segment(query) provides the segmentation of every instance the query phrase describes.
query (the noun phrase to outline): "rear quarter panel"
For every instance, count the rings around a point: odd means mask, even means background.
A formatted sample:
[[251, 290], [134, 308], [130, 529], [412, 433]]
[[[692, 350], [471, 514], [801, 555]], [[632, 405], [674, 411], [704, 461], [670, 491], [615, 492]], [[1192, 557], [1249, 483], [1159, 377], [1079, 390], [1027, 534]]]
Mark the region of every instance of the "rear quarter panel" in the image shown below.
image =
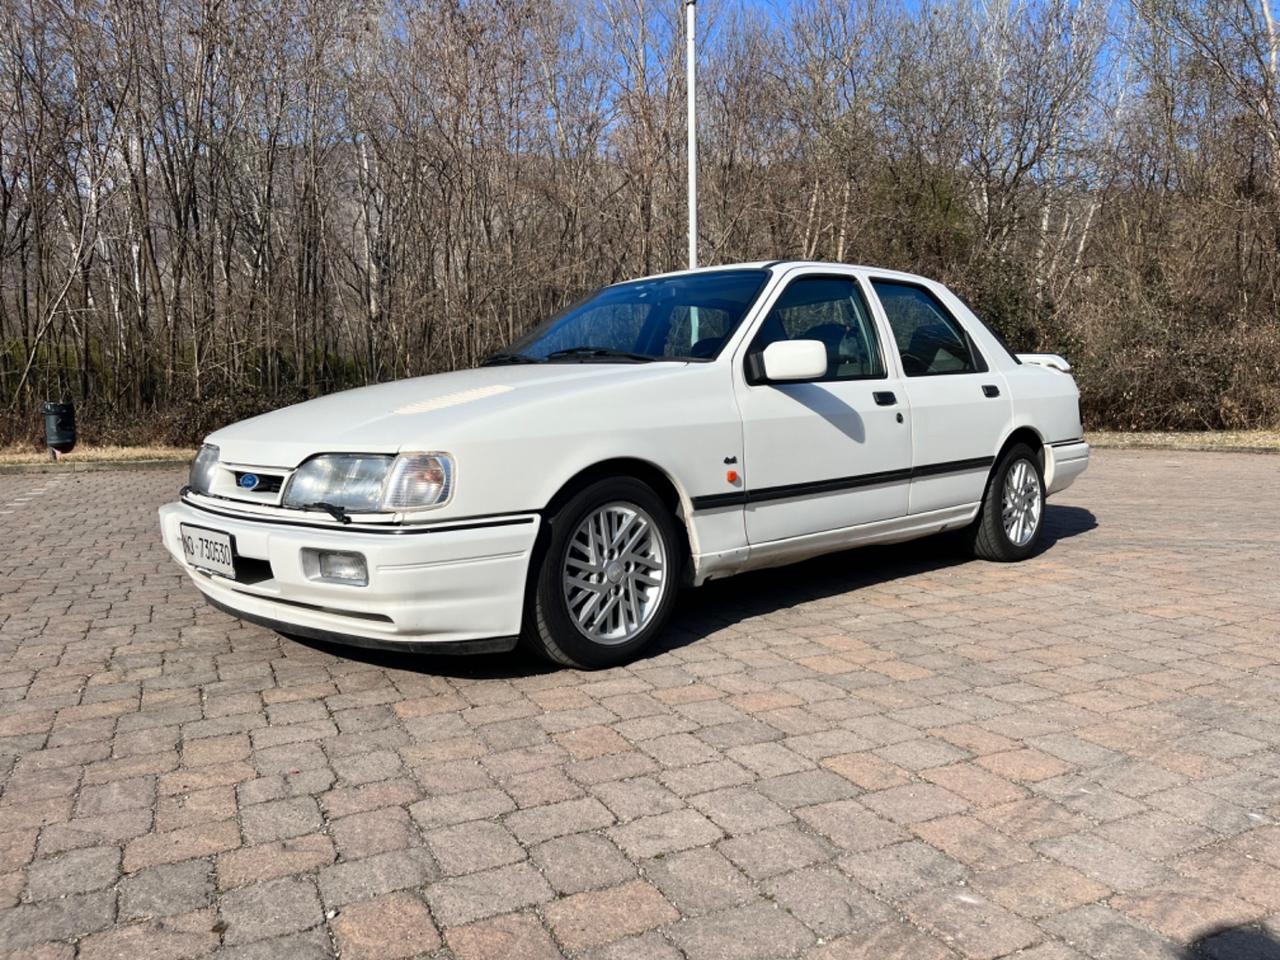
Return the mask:
[[1013, 421], [1011, 430], [1026, 426], [1035, 429], [1046, 444], [1078, 439], [1083, 435], [1079, 404], [1079, 392], [1073, 378], [1068, 374], [1031, 364], [1023, 364], [1004, 371], [1013, 403]]

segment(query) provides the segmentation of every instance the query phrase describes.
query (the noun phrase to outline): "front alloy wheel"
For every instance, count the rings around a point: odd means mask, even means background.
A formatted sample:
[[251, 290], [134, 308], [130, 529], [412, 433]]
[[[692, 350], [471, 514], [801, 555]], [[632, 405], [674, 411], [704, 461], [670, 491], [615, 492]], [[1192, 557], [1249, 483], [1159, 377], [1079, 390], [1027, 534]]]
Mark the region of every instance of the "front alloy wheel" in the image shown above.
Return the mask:
[[621, 501], [604, 504], [584, 517], [566, 546], [562, 571], [564, 599], [577, 629], [590, 641], [607, 645], [626, 643], [634, 638], [650, 623], [660, 606], [666, 586], [666, 547], [652, 517], [639, 506]]
[[672, 512], [651, 487], [632, 477], [613, 477], [593, 483], [574, 494], [547, 519], [547, 535], [533, 570], [524, 633], [524, 641], [541, 655], [566, 666], [600, 668], [627, 662], [661, 630], [674, 606], [683, 560], [683, 545]]

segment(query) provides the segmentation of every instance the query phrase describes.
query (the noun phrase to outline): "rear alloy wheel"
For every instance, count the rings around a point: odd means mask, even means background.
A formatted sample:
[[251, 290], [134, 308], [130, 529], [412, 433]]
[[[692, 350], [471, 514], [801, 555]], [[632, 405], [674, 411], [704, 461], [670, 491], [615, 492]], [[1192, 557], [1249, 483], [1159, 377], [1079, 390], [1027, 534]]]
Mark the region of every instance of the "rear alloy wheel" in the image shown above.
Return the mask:
[[537, 575], [525, 638], [536, 651], [559, 663], [588, 669], [609, 666], [629, 661], [660, 630], [670, 614], [679, 581], [682, 553], [673, 516], [649, 486], [631, 478], [612, 478], [594, 483], [571, 498], [549, 521], [550, 535]]
[[1039, 530], [1043, 499], [1039, 478], [1034, 464], [1026, 459], [1019, 459], [1013, 463], [1006, 475], [1001, 500], [1001, 520], [1006, 537], [1014, 546], [1021, 547], [1032, 541]]
[[1039, 457], [1028, 445], [1018, 444], [1009, 449], [1000, 460], [989, 481], [979, 515], [970, 529], [970, 542], [975, 555], [984, 559], [1002, 562], [1023, 560], [1034, 552], [1042, 533], [1045, 492]]

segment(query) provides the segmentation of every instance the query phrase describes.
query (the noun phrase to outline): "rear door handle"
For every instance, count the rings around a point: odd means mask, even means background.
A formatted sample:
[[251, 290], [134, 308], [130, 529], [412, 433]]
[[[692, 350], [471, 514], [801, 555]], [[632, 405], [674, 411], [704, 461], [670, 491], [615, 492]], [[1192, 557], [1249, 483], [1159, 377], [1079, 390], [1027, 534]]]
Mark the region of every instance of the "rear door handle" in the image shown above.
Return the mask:
[[896, 404], [896, 396], [894, 392], [890, 391], [877, 391], [872, 393], [876, 404], [882, 406], [891, 406]]
[[987, 384], [982, 387], [984, 395], [989, 398], [995, 398], [1000, 396], [1000, 391], [997, 385], [991, 384]]

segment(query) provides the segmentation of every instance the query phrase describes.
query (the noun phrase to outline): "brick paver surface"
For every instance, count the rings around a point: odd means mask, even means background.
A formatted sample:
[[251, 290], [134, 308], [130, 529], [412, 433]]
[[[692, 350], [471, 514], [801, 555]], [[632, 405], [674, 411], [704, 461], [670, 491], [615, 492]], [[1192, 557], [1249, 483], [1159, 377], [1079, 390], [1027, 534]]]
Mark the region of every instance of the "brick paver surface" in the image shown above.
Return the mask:
[[1018, 566], [964, 561], [945, 540], [852, 552], [711, 585], [686, 597], [662, 649], [626, 668], [594, 673], [554, 670], [521, 655], [468, 659], [417, 658], [301, 645], [207, 608], [158, 543], [155, 510], [182, 483], [176, 472], [0, 476], [0, 957], [315, 957], [598, 958], [993, 958], [1129, 960], [1178, 957], [1218, 929], [1235, 928], [1203, 946], [1205, 956], [1274, 956], [1280, 906], [1280, 457], [1103, 450], [1084, 479], [1048, 507], [1048, 548]]

